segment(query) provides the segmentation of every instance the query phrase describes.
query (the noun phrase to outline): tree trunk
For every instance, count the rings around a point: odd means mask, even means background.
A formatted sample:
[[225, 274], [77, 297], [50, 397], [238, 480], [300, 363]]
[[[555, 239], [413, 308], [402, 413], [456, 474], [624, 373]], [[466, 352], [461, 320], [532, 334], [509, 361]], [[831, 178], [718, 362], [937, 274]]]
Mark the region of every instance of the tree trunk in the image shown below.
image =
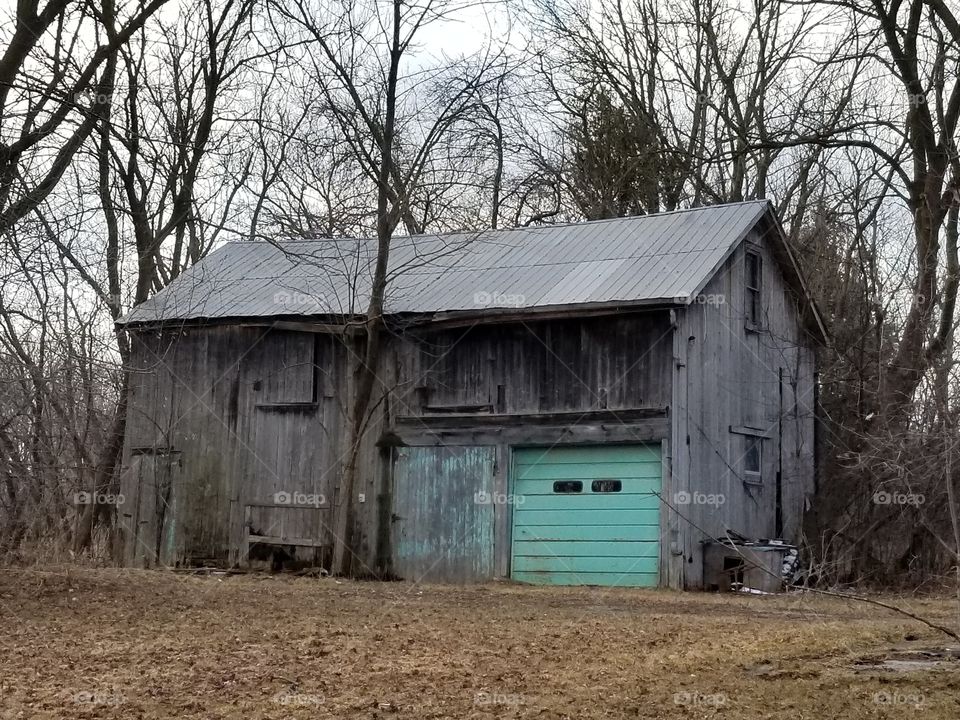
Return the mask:
[[[360, 449], [380, 360], [383, 324], [383, 307], [386, 288], [390, 247], [395, 223], [389, 200], [391, 192], [390, 184], [393, 171], [393, 145], [395, 129], [396, 93], [400, 60], [403, 50], [400, 39], [401, 13], [401, 0], [394, 0], [391, 54], [386, 91], [386, 101], [378, 183], [377, 230], [377, 255], [365, 325], [364, 349], [354, 369], [354, 396], [349, 414], [347, 460], [344, 467], [334, 513], [332, 572], [339, 575], [350, 573], [353, 555], [350, 540], [352, 534], [354, 513], [354, 496]], [[405, 204], [405, 197], [397, 197], [396, 205], [402, 208]]]
[[96, 496], [101, 493], [119, 494], [117, 471], [124, 442], [127, 415], [128, 395], [128, 375], [125, 373], [115, 414], [103, 449], [99, 458], [93, 481], [91, 502], [85, 506], [74, 540], [73, 547], [75, 553], [79, 553], [90, 546], [94, 527], [99, 518], [109, 523], [117, 507], [101, 505], [96, 502]]

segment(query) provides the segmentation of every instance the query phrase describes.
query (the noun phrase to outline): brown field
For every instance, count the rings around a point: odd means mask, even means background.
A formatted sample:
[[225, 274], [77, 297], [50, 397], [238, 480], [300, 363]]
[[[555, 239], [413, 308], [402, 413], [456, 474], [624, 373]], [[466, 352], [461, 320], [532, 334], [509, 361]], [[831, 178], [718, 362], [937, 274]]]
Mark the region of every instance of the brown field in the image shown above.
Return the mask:
[[[908, 660], [948, 645], [944, 638], [916, 623], [881, 610], [837, 600], [795, 595], [764, 597], [580, 588], [556, 589], [503, 585], [463, 588], [351, 582], [274, 576], [194, 576], [165, 572], [60, 569], [0, 569], [0, 718], [543, 718], [811, 718], [941, 718], [960, 718], [960, 662], [951, 659], [929, 667]], [[951, 623], [955, 612], [949, 600], [917, 599], [906, 602], [913, 611]], [[891, 670], [877, 662], [891, 657], [899, 660]]]

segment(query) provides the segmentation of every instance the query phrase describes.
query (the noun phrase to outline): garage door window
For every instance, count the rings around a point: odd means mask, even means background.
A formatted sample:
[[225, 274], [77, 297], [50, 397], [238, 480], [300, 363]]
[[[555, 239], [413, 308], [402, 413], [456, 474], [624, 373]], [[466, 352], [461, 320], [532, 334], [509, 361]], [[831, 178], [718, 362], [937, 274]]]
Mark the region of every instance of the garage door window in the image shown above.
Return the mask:
[[613, 479], [604, 479], [602, 480], [594, 480], [591, 485], [592, 492], [601, 493], [618, 493], [622, 491], [622, 481]]
[[553, 492], [556, 493], [566, 494], [571, 493], [580, 493], [583, 489], [583, 485], [582, 481], [568, 481], [557, 481], [553, 483]]

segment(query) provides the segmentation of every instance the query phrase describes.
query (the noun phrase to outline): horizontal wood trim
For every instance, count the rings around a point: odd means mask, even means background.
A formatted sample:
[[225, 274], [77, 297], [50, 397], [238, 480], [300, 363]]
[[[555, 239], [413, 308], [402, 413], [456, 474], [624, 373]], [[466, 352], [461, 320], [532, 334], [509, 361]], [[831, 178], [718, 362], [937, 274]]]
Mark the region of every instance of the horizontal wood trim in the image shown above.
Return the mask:
[[244, 508], [250, 508], [254, 507], [261, 508], [301, 509], [325, 509], [330, 507], [328, 502], [317, 504], [297, 504], [287, 503], [265, 502], [250, 502], [245, 504]]
[[650, 407], [619, 410], [600, 410], [539, 413], [486, 414], [470, 413], [446, 413], [437, 415], [405, 416], [398, 416], [395, 421], [398, 428], [406, 426], [457, 428], [477, 427], [481, 428], [500, 427], [513, 427], [529, 425], [580, 425], [601, 423], [624, 424], [651, 419], [666, 418], [669, 411], [667, 407]]
[[669, 436], [670, 422], [668, 418], [655, 418], [629, 423], [548, 425], [532, 424], [515, 426], [447, 428], [429, 426], [425, 423], [414, 422], [406, 426], [394, 428], [379, 439], [378, 446], [494, 445], [527, 445], [560, 443], [581, 444], [640, 443], [659, 442]]
[[139, 446], [130, 448], [130, 454], [133, 455], [160, 456], [167, 456], [181, 454], [181, 450], [172, 447], [158, 446]]
[[[408, 313], [389, 313], [383, 317], [388, 324], [396, 329], [428, 326], [440, 328], [452, 328], [482, 324], [491, 324], [584, 317], [620, 316], [630, 313], [663, 312], [672, 307], [682, 307], [689, 304], [687, 298], [661, 298], [636, 301], [616, 301], [547, 306], [534, 308], [497, 308]], [[365, 333], [364, 314], [311, 316], [305, 315], [233, 316], [210, 318], [203, 317], [156, 319], [114, 323], [117, 329], [134, 332], [173, 329], [205, 328], [217, 326], [233, 326], [297, 331], [337, 335], [361, 335]]]
[[314, 402], [276, 402], [274, 403], [259, 403], [255, 405], [256, 409], [267, 412], [313, 412], [319, 407], [318, 403]]
[[362, 320], [354, 320], [355, 325], [347, 318], [343, 323], [332, 323], [304, 321], [279, 320], [259, 322], [244, 322], [239, 325], [243, 327], [267, 328], [279, 330], [286, 330], [299, 332], [325, 334], [340, 335], [360, 334], [362, 330]]
[[428, 405], [424, 406], [424, 412], [428, 415], [441, 415], [448, 416], [451, 414], [490, 413], [494, 410], [493, 404], [475, 404], [471, 405], [453, 405], [449, 406], [433, 405]]
[[686, 299], [671, 299], [659, 298], [650, 300], [628, 301], [621, 300], [592, 303], [581, 303], [537, 307], [454, 310], [431, 313], [387, 316], [387, 320], [406, 327], [427, 326], [442, 328], [451, 328], [481, 324], [515, 323], [519, 322], [589, 317], [600, 317], [614, 315], [620, 316], [630, 313], [663, 312], [672, 307], [687, 305]]
[[772, 439], [773, 436], [771, 431], [747, 426], [730, 426], [729, 430], [732, 433], [749, 436], [762, 438], [763, 439]]
[[249, 544], [257, 543], [279, 545], [289, 545], [309, 547], [323, 547], [327, 545], [324, 541], [310, 538], [304, 538], [292, 537], [288, 538], [276, 536], [254, 535], [248, 535], [247, 540]]

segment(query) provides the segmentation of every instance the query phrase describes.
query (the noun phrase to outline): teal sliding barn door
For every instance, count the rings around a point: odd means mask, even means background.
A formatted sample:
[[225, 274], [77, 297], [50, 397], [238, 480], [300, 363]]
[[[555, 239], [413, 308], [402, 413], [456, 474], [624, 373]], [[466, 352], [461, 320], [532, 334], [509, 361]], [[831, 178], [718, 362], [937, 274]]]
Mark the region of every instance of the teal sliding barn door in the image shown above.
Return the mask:
[[511, 575], [514, 580], [535, 584], [655, 587], [659, 582], [660, 532], [659, 522], [662, 467], [660, 445], [518, 448], [513, 452], [512, 477], [514, 494]]
[[392, 523], [393, 566], [395, 575], [410, 581], [467, 583], [492, 580], [494, 571], [494, 516], [492, 503], [495, 451], [492, 446], [402, 447], [395, 454]]

